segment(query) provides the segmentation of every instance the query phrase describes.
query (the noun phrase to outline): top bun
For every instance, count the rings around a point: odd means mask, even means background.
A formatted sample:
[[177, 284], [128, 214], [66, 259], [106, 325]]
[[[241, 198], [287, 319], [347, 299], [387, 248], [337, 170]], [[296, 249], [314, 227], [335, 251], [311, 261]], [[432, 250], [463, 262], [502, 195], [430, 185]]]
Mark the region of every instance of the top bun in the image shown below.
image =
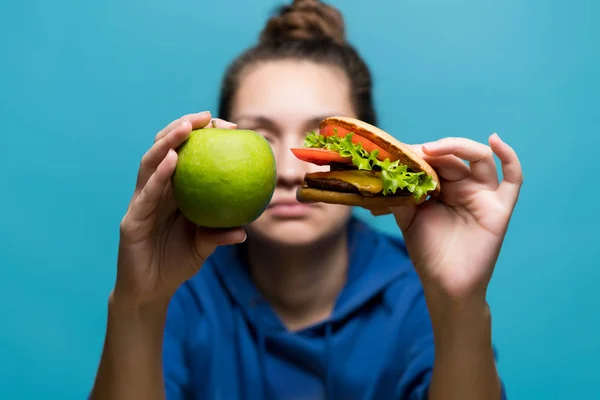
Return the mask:
[[400, 163], [406, 165], [410, 169], [416, 172], [423, 172], [430, 176], [437, 184], [435, 189], [428, 194], [434, 195], [438, 195], [441, 190], [440, 180], [434, 169], [418, 154], [408, 145], [401, 142], [391, 135], [377, 127], [360, 120], [352, 118], [339, 116], [334, 116], [322, 120], [320, 124], [320, 130], [329, 125], [338, 126], [354, 133], [359, 136], [363, 137], [395, 156], [396, 156]]
[[337, 9], [318, 0], [294, 0], [292, 4], [281, 7], [277, 13], [267, 23], [261, 34], [260, 39], [261, 42], [267, 42], [291, 40], [329, 40], [343, 45], [346, 41], [345, 27], [342, 15]]

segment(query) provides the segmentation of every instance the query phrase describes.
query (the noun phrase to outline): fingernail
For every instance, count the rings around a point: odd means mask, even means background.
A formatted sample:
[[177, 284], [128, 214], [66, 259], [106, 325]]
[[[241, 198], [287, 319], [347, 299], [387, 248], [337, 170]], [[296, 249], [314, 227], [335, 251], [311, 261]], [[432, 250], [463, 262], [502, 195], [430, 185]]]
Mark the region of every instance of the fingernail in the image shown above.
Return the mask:
[[205, 117], [210, 115], [210, 111], [201, 111], [203, 112], [199, 112], [197, 115], [201, 117]]
[[181, 126], [183, 126], [187, 124], [189, 124], [189, 120], [185, 119], [184, 118], [181, 122]]
[[248, 233], [244, 232], [244, 238], [239, 242], [237, 243], [241, 243], [240, 244], [245, 242], [247, 239], [247, 234]]
[[225, 121], [225, 120], [220, 119], [219, 118], [218, 123], [222, 128], [236, 128], [237, 126], [238, 125], [229, 121]]

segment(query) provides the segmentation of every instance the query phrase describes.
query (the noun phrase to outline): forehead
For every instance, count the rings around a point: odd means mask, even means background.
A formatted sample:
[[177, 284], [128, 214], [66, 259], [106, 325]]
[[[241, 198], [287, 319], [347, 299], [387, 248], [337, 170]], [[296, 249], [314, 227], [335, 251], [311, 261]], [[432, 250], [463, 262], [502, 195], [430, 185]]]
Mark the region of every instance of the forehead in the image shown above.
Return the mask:
[[319, 64], [309, 61], [281, 60], [261, 63], [250, 67], [241, 77], [239, 86], [232, 107], [232, 119], [259, 117], [265, 117], [275, 120], [284, 120], [290, 123], [294, 121], [301, 123], [309, 119], [320, 118], [333, 115], [353, 116], [354, 112], [351, 102], [349, 83], [345, 73], [338, 68], [324, 64]]

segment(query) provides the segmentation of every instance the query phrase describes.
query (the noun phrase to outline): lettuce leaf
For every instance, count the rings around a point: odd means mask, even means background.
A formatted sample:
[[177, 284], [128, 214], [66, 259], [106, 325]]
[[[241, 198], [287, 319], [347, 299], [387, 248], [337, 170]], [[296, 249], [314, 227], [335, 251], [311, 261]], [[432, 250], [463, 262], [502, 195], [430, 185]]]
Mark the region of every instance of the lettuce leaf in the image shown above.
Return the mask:
[[373, 166], [381, 168], [381, 176], [383, 183], [383, 195], [395, 194], [398, 189], [407, 190], [418, 200], [425, 194], [436, 188], [437, 183], [433, 181], [432, 177], [423, 172], [415, 172], [409, 171], [406, 165], [399, 164], [398, 160], [392, 162], [387, 158], [383, 161], [377, 160], [378, 150], [375, 150], [370, 153], [364, 149], [360, 143], [353, 143], [352, 140], [353, 133], [349, 133], [342, 137], [335, 135], [326, 137], [315, 132], [311, 132], [305, 137], [304, 144], [304, 148], [322, 148], [336, 152], [345, 157], [351, 157], [353, 165], [360, 170], [373, 170]]

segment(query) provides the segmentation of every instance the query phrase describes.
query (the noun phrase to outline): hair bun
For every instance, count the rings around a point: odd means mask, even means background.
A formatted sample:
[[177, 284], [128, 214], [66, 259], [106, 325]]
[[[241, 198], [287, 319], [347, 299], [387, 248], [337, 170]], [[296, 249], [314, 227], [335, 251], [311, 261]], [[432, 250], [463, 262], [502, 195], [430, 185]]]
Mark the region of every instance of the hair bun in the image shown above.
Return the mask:
[[337, 9], [318, 0], [294, 0], [292, 4], [280, 8], [276, 15], [271, 18], [262, 32], [260, 38], [261, 42], [292, 40], [309, 40], [313, 39], [330, 40], [342, 44], [346, 42], [345, 27], [342, 15]]

